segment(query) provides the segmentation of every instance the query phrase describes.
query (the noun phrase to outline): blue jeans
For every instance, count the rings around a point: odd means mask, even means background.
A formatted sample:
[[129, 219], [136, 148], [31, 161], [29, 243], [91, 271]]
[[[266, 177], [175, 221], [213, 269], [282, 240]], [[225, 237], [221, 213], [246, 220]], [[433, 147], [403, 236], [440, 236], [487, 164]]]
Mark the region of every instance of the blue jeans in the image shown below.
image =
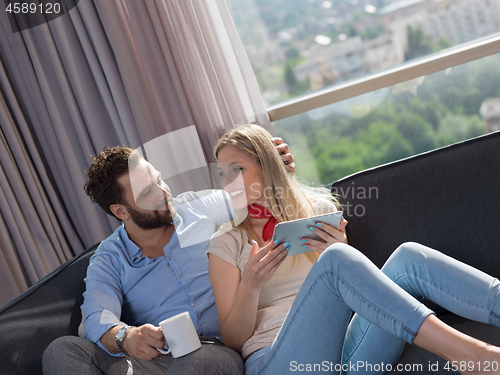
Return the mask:
[[[328, 248], [319, 258], [312, 268], [293, 304], [278, 335], [271, 345], [256, 352], [245, 362], [246, 374], [278, 374], [314, 371], [335, 374], [349, 372], [351, 362], [361, 361], [372, 368], [352, 368], [356, 374], [373, 373], [378, 368], [382, 374], [387, 371], [387, 364], [394, 364], [397, 360], [405, 341], [411, 344], [424, 319], [433, 312], [402, 288], [408, 289], [410, 293], [419, 298], [423, 296], [438, 303], [451, 310], [472, 319], [499, 325], [498, 315], [500, 307], [497, 297], [500, 293], [498, 280], [433, 250], [417, 244], [403, 244], [391, 257], [383, 268], [390, 276], [386, 275], [357, 250], [345, 244], [335, 244]], [[357, 313], [350, 324], [349, 320], [353, 310]]]
[[[462, 317], [500, 327], [500, 284], [499, 280], [428, 247], [415, 243], [405, 243], [398, 248], [387, 261], [381, 270], [398, 285], [418, 300], [427, 299]], [[396, 363], [404, 347], [404, 341], [365, 320], [360, 315], [355, 314], [347, 329], [342, 356], [342, 363], [355, 363], [359, 360], [371, 363]], [[345, 374], [354, 374], [354, 371], [346, 371]], [[372, 374], [382, 373], [373, 371]]]

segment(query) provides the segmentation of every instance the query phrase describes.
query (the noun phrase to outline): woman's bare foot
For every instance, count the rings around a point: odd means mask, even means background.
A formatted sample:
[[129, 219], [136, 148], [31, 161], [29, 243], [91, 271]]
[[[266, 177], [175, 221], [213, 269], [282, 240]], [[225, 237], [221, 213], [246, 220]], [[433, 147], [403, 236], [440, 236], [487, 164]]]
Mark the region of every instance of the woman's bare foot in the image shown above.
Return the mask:
[[476, 348], [471, 350], [469, 355], [461, 360], [450, 361], [450, 367], [463, 375], [499, 374], [500, 374], [500, 348], [480, 341], [477, 342]]
[[494, 374], [500, 375], [500, 348], [483, 342], [454, 329], [441, 321], [433, 315], [429, 315], [425, 320], [413, 341], [414, 344], [442, 357], [450, 363], [450, 370], [453, 369], [464, 375]]

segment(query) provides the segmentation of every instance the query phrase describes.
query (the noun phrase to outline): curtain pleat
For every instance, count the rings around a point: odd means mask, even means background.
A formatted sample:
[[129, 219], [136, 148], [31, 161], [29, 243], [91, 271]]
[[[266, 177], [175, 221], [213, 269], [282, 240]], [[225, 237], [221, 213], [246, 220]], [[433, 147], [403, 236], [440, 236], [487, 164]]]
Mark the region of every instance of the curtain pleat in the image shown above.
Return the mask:
[[[16, 106], [2, 66], [0, 64], [0, 81], [2, 89], [0, 93], [0, 123], [2, 127], [0, 133], [0, 228], [1, 237], [0, 242], [3, 262], [0, 263], [0, 281], [3, 285], [0, 297], [5, 302], [75, 255], [72, 249], [82, 247], [81, 242], [71, 225], [60, 222], [59, 215], [65, 216], [64, 209], [61, 205], [60, 199], [54, 191], [45, 173], [45, 169], [39, 158], [32, 138], [23, 136], [18, 129], [28, 129], [22, 118], [20, 109]], [[5, 97], [11, 99], [8, 104]], [[13, 112], [17, 118], [12, 117]]]

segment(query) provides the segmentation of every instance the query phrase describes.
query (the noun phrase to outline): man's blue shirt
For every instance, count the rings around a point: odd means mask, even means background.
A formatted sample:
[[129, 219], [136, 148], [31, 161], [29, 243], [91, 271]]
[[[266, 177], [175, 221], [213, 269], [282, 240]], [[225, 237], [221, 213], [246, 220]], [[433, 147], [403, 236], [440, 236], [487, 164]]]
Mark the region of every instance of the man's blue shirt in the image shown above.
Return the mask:
[[220, 225], [230, 220], [225, 192], [220, 191], [203, 196], [192, 193], [185, 193], [174, 199], [174, 206], [178, 212], [173, 221], [177, 229], [164, 249], [164, 256], [151, 259], [143, 256], [140, 248], [130, 240], [123, 224], [109, 237], [101, 243], [92, 257], [87, 271], [86, 288], [82, 309], [84, 337], [105, 349], [99, 341], [102, 335], [115, 325], [123, 325], [125, 320], [129, 325], [138, 326], [148, 323], [158, 326], [160, 321], [188, 310], [199, 335], [220, 336], [216, 309], [212, 290], [208, 274], [208, 262], [206, 254], [210, 237]]

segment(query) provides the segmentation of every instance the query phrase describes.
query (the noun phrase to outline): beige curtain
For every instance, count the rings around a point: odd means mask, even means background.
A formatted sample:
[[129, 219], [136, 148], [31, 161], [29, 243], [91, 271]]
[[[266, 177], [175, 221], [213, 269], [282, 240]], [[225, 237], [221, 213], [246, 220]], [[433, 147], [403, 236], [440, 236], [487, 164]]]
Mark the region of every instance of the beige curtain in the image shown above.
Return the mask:
[[[137, 147], [177, 130], [195, 127], [206, 162], [210, 162], [213, 144], [224, 129], [243, 121], [257, 121], [270, 126], [253, 73], [225, 4], [223, 0], [81, 0], [69, 13], [43, 25], [13, 35], [5, 12], [0, 12], [0, 111], [0, 167], [0, 236], [2, 292], [0, 304], [12, 297], [71, 257], [110, 234], [119, 223], [105, 214], [84, 195], [83, 187], [90, 157], [107, 145], [125, 144]], [[189, 188], [181, 183], [177, 189]]]
[[0, 122], [2, 126], [0, 134], [0, 253], [0, 301], [5, 302], [25, 289], [72, 256], [71, 248], [81, 248], [81, 242], [69, 221], [59, 221], [60, 217], [65, 217], [64, 207], [52, 185], [27, 124], [15, 99], [13, 91], [7, 79], [2, 65], [0, 65]]
[[124, 82], [134, 116], [140, 130], [143, 143], [171, 131], [192, 125], [196, 126], [208, 158], [211, 158], [211, 149], [223, 129], [243, 121], [259, 121], [265, 125], [269, 123], [252, 70], [224, 1], [218, 0], [150, 0], [146, 1], [118, 0], [114, 1], [96, 1], [96, 5], [106, 30], [110, 43], [113, 47], [118, 67]]

